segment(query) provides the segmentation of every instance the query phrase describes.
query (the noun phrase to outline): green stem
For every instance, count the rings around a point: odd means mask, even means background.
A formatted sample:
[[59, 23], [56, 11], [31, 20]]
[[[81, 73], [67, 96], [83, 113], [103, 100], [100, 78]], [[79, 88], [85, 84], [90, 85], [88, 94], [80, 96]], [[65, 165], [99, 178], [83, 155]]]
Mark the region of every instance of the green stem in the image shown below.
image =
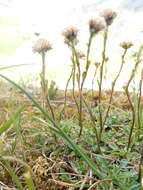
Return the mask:
[[45, 53], [43, 50], [42, 55], [42, 67], [41, 80], [41, 84], [43, 95], [43, 105], [44, 109], [46, 106], [46, 102], [49, 108], [53, 119], [55, 120], [54, 112], [49, 99], [48, 90], [48, 86], [47, 86], [45, 74], [46, 72], [45, 57]]
[[73, 67], [71, 71], [71, 72], [66, 84], [65, 92], [65, 96], [64, 100], [65, 98], [64, 102], [64, 106], [63, 110], [64, 112], [64, 116], [66, 115], [65, 111], [66, 113], [66, 109], [67, 97], [67, 92], [69, 83], [73, 75]]
[[83, 96], [83, 100], [87, 108], [92, 122], [94, 126], [94, 128], [92, 129], [94, 129], [97, 141], [98, 150], [100, 154], [102, 153], [100, 147], [100, 142], [97, 129], [96, 128], [96, 122], [97, 122], [95, 117], [93, 116], [91, 108], [89, 106], [86, 101], [84, 97]]
[[138, 125], [139, 133], [140, 135], [141, 123], [141, 104], [142, 90], [142, 82], [143, 78], [142, 80], [143, 74], [143, 69], [142, 69], [140, 82], [139, 83], [139, 91], [138, 100], [137, 111], [137, 115]]
[[75, 57], [75, 55], [72, 47], [72, 58], [73, 68], [73, 72], [72, 77], [73, 87], [72, 92], [75, 103], [77, 107], [78, 113], [79, 115], [79, 107], [75, 94], [75, 84], [76, 70]]
[[82, 80], [79, 90], [79, 96], [80, 100], [78, 101], [80, 101], [79, 108], [80, 106], [79, 111], [80, 111], [79, 118], [79, 122], [80, 128], [79, 137], [81, 136], [83, 128], [83, 98], [82, 100], [83, 94], [83, 87], [85, 80], [86, 79], [90, 64], [89, 59], [90, 52], [92, 40], [93, 39], [93, 35], [90, 35], [89, 38], [87, 50], [86, 63], [86, 69], [84, 73], [86, 74], [84, 75], [83, 76]]
[[129, 87], [129, 86], [135, 75], [135, 73], [140, 62], [141, 62], [140, 58], [142, 53], [143, 47], [141, 46], [137, 55], [137, 58], [135, 66], [131, 73], [131, 75], [126, 87], [125, 91], [129, 102], [132, 110], [132, 123], [130, 131], [129, 136], [127, 147], [127, 152], [129, 149], [131, 144], [131, 140], [133, 131], [135, 124], [135, 118], [136, 116], [134, 107], [130, 97], [129, 90], [128, 91]]
[[141, 182], [142, 189], [143, 188], [142, 184], [143, 172], [143, 146], [142, 144], [141, 155], [139, 167], [138, 180], [138, 182]]
[[94, 81], [97, 73], [98, 67], [96, 67], [92, 81], [92, 99], [94, 95]]
[[121, 65], [119, 71], [112, 84], [111, 94], [109, 102], [109, 104], [106, 114], [105, 119], [103, 123], [103, 127], [104, 126], [108, 117], [111, 106], [111, 104], [113, 96], [115, 86], [116, 82], [118, 79], [121, 73], [123, 66], [125, 62], [125, 56], [127, 52], [127, 49], [125, 49], [123, 54], [122, 57]]
[[103, 121], [101, 107], [102, 92], [102, 88], [103, 76], [104, 64], [106, 60], [106, 49], [108, 34], [108, 25], [107, 27], [104, 34], [104, 41], [103, 48], [102, 57], [102, 61], [100, 70], [100, 74], [99, 89], [99, 117], [100, 129], [99, 138], [101, 142], [101, 138], [103, 130]]

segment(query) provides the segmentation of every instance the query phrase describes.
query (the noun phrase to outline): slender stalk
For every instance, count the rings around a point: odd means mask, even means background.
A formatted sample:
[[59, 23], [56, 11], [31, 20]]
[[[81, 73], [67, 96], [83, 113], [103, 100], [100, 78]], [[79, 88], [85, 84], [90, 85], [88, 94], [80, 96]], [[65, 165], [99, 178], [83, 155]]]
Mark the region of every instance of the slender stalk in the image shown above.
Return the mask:
[[[42, 53], [42, 64], [41, 79], [41, 85], [43, 97], [43, 107], [46, 111], [46, 102], [51, 113], [52, 119], [55, 120], [54, 112], [49, 99], [48, 90], [48, 86], [45, 75], [46, 71], [45, 58], [45, 53], [44, 51], [40, 52]], [[53, 134], [53, 136], [56, 142], [57, 142], [57, 138], [55, 134]]]
[[138, 125], [139, 133], [140, 135], [141, 123], [141, 114], [140, 116], [141, 112], [141, 108], [139, 107], [141, 107], [141, 103], [142, 91], [142, 87], [143, 73], [143, 69], [142, 69], [140, 82], [139, 83], [139, 92], [138, 99], [137, 112], [137, 117]]
[[96, 128], [96, 123], [97, 121], [95, 117], [93, 116], [91, 108], [90, 108], [85, 99], [83, 95], [83, 100], [87, 108], [92, 122], [95, 127], [92, 129], [94, 129], [97, 141], [98, 150], [101, 155], [100, 142], [97, 129]]
[[44, 109], [46, 105], [46, 102], [49, 108], [53, 119], [55, 120], [54, 112], [52, 107], [50, 103], [50, 101], [48, 95], [48, 88], [45, 75], [46, 70], [45, 59], [45, 52], [42, 52], [42, 65], [41, 80], [41, 84], [43, 95], [43, 105]]
[[80, 128], [79, 137], [80, 137], [82, 132], [83, 124], [82, 119], [83, 121], [82, 116], [82, 91], [80, 86], [81, 84], [81, 71], [79, 59], [77, 55], [77, 54], [74, 44], [73, 47], [73, 51], [75, 58], [75, 63], [78, 69], [77, 78], [78, 87], [79, 93], [79, 124]]
[[[83, 108], [82, 110], [83, 104], [82, 95], [83, 91], [83, 87], [85, 80], [86, 79], [90, 64], [89, 60], [90, 50], [93, 36], [91, 33], [89, 38], [87, 50], [86, 63], [86, 67], [85, 71], [82, 75], [82, 82], [81, 79], [81, 71], [79, 59], [77, 55], [77, 54], [74, 43], [73, 42], [71, 47], [72, 49], [72, 53], [74, 57], [73, 62], [73, 96], [77, 106], [79, 114], [79, 124], [80, 128], [79, 137], [81, 136], [83, 127]], [[77, 78], [79, 93], [79, 104], [78, 104], [74, 94], [75, 82], [76, 70], [76, 66], [78, 70], [77, 77]]]
[[108, 108], [106, 113], [104, 123], [103, 121], [103, 126], [104, 126], [108, 117], [111, 106], [111, 104], [113, 96], [115, 85], [121, 73], [123, 66], [125, 62], [125, 56], [127, 52], [127, 49], [125, 49], [123, 55], [122, 56], [121, 65], [119, 71], [112, 84], [112, 86], [110, 98]]
[[143, 189], [142, 179], [143, 177], [143, 144], [142, 146], [141, 155], [139, 167], [138, 180], [138, 182], [140, 182]]
[[98, 65], [95, 70], [94, 75], [92, 81], [92, 98], [94, 95], [94, 81], [97, 73], [98, 67]]
[[63, 113], [64, 111], [64, 116], [67, 114], [65, 113], [66, 109], [67, 97], [67, 94], [68, 86], [73, 75], [73, 67], [70, 74], [70, 75], [67, 81], [65, 90], [64, 101], [64, 106]]
[[128, 86], [127, 85], [125, 92], [126, 90], [126, 94], [131, 107], [132, 113], [132, 123], [131, 127], [128, 141], [127, 150], [128, 151], [130, 147], [132, 134], [133, 133], [133, 129], [135, 125], [135, 111], [134, 107], [132, 103], [132, 101], [130, 97], [129, 90], [128, 92], [129, 83]]
[[75, 54], [73, 48], [72, 49], [72, 56], [73, 70], [72, 78], [73, 86], [72, 93], [76, 106], [77, 106], [78, 114], [81, 113], [79, 111], [79, 107], [75, 94], [75, 84], [76, 70], [75, 58]]
[[108, 34], [108, 25], [105, 30], [104, 37], [103, 51], [102, 54], [102, 61], [100, 70], [100, 74], [99, 89], [99, 117], [100, 129], [99, 138], [101, 142], [102, 131], [103, 133], [103, 126], [104, 128], [103, 123], [103, 121], [101, 107], [102, 91], [103, 74], [104, 68], [104, 64], [106, 60], [106, 49]]
[[83, 117], [82, 119], [83, 115], [83, 99], [82, 101], [83, 94], [82, 96], [83, 92], [83, 87], [85, 80], [86, 79], [90, 64], [89, 59], [90, 52], [92, 40], [93, 39], [93, 35], [91, 33], [89, 38], [87, 50], [86, 63], [86, 69], [83, 76], [80, 88], [79, 89], [79, 96], [80, 100], [78, 101], [80, 101], [79, 106], [80, 107], [79, 110], [80, 111], [79, 118], [79, 122], [80, 128], [79, 137], [81, 136], [83, 128]]
[[126, 94], [131, 107], [132, 113], [132, 123], [129, 135], [127, 147], [127, 152], [129, 149], [131, 144], [131, 140], [133, 131], [135, 124], [135, 119], [136, 117], [135, 110], [134, 106], [130, 97], [129, 90], [129, 86], [135, 75], [135, 73], [139, 64], [141, 61], [140, 59], [143, 48], [142, 46], [139, 50], [137, 57], [136, 63], [134, 69], [132, 70], [130, 78], [125, 89]]
[[76, 74], [78, 86], [79, 90], [80, 90], [81, 76], [81, 71], [79, 59], [74, 45], [71, 47], [73, 48], [73, 52], [75, 57], [75, 63], [77, 67], [78, 71], [77, 76]]
[[86, 63], [86, 69], [84, 73], [86, 74], [83, 76], [83, 79], [81, 85], [81, 91], [83, 88], [83, 86], [88, 73], [89, 67], [90, 65], [89, 58], [91, 47], [93, 36], [91, 33], [89, 38], [87, 50]]
[[55, 117], [54, 112], [49, 99], [48, 94], [46, 97], [47, 106], [48, 105], [51, 112], [52, 117], [55, 121]]
[[45, 77], [45, 52], [42, 52], [42, 70], [40, 75], [41, 77], [41, 85], [43, 97], [43, 108], [45, 108], [45, 100], [46, 94], [45, 95], [46, 91]]

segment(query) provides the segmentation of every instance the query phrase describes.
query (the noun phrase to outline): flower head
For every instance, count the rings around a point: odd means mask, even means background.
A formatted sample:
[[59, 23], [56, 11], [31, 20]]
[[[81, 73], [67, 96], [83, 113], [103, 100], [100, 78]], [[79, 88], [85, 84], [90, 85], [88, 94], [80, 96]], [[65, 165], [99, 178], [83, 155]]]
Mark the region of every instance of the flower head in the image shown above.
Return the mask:
[[107, 25], [108, 26], [112, 24], [114, 19], [115, 19], [117, 15], [118, 14], [110, 9], [106, 9], [100, 14], [101, 16], [102, 17], [103, 17]]
[[124, 49], [128, 49], [132, 46], [133, 46], [132, 42], [124, 42], [120, 43], [120, 46]]
[[71, 42], [77, 43], [78, 42], [77, 38], [78, 30], [76, 27], [70, 27], [66, 29], [62, 32], [62, 34], [65, 38], [64, 42], [69, 45]]
[[82, 59], [85, 58], [85, 54], [80, 50], [78, 50], [76, 51], [78, 58]]
[[96, 34], [105, 28], [104, 27], [104, 26], [101, 21], [100, 21], [96, 19], [90, 19], [89, 22], [89, 29], [91, 34]]
[[32, 49], [33, 49], [34, 52], [39, 52], [37, 53], [46, 52], [52, 49], [52, 46], [50, 42], [45, 39], [38, 39], [34, 45]]

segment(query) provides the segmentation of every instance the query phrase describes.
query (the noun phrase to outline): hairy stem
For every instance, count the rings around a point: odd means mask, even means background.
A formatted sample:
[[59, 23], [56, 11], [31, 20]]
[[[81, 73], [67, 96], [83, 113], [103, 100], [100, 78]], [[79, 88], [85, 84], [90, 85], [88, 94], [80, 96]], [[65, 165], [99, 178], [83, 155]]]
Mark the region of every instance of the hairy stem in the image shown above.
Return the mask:
[[127, 152], [129, 149], [131, 144], [131, 140], [133, 132], [133, 131], [135, 124], [135, 118], [136, 116], [134, 106], [131, 100], [129, 92], [129, 86], [135, 75], [135, 73], [139, 64], [141, 61], [140, 59], [143, 48], [142, 45], [137, 55], [136, 63], [134, 69], [132, 70], [130, 78], [125, 89], [126, 94], [131, 107], [132, 113], [132, 124], [130, 130], [128, 141], [127, 148]]
[[90, 52], [92, 40], [92, 37], [94, 36], [90, 35], [88, 43], [87, 51], [86, 62], [86, 69], [83, 76], [80, 88], [79, 89], [80, 101], [79, 99], [80, 103], [80, 107], [79, 110], [80, 108], [79, 122], [80, 128], [79, 137], [81, 136], [83, 127], [83, 121], [82, 123], [83, 118], [82, 120], [83, 114], [83, 98], [82, 100], [83, 94], [82, 96], [83, 92], [83, 87], [85, 80], [86, 79], [90, 64], [89, 59]]
[[66, 110], [67, 96], [67, 94], [68, 86], [73, 75], [73, 67], [70, 74], [70, 75], [67, 81], [65, 90], [64, 101], [64, 109], [63, 107], [64, 117], [66, 114], [65, 112]]
[[98, 67], [96, 67], [92, 81], [92, 99], [94, 95], [94, 81], [97, 73]]
[[111, 106], [111, 104], [113, 96], [115, 85], [121, 73], [123, 66], [125, 62], [125, 56], [127, 52], [127, 49], [125, 49], [123, 55], [122, 56], [121, 65], [119, 71], [112, 84], [112, 86], [110, 98], [109, 103], [105, 117], [105, 119], [103, 123], [103, 127], [104, 126], [108, 117]]
[[43, 105], [44, 109], [46, 105], [46, 102], [49, 108], [53, 119], [55, 120], [54, 112], [52, 107], [50, 103], [50, 101], [48, 95], [48, 89], [46, 80], [45, 75], [46, 70], [45, 61], [45, 52], [42, 52], [42, 67], [41, 80], [41, 84], [43, 95]]
[[142, 91], [142, 87], [143, 73], [143, 69], [142, 69], [140, 82], [139, 83], [139, 92], [138, 99], [137, 112], [137, 117], [138, 125], [139, 133], [140, 135], [141, 123], [141, 103]]
[[103, 123], [103, 121], [101, 107], [102, 91], [103, 74], [104, 68], [104, 64], [106, 60], [106, 49], [108, 34], [108, 28], [107, 26], [104, 34], [104, 41], [103, 48], [102, 57], [102, 61], [100, 69], [100, 73], [99, 88], [99, 117], [100, 129], [99, 138], [101, 142], [102, 131], [103, 133], [103, 126], [104, 128]]
[[75, 84], [76, 72], [76, 68], [75, 57], [75, 53], [73, 47], [72, 48], [72, 57], [73, 69], [72, 80], [73, 86], [72, 93], [75, 103], [77, 107], [78, 114], [80, 114], [78, 102], [75, 95]]
[[143, 146], [142, 144], [141, 155], [139, 167], [138, 180], [138, 182], [140, 182], [142, 186], [143, 171]]
[[87, 108], [92, 122], [94, 126], [94, 128], [93, 128], [96, 136], [98, 149], [99, 153], [101, 153], [100, 144], [100, 142], [97, 129], [96, 128], [96, 123], [97, 121], [95, 117], [93, 116], [91, 108], [89, 106], [86, 101], [84, 97], [83, 96], [83, 100]]

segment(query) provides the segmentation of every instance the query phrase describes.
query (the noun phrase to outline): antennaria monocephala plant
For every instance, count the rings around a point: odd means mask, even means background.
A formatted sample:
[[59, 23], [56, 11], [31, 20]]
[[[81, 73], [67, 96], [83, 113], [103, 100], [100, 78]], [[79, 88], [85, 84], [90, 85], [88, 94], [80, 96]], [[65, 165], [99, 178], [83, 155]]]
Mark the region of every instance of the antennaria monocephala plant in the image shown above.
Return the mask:
[[[82, 42], [78, 41], [78, 29], [74, 27], [67, 28], [63, 33], [66, 43], [71, 54], [70, 56], [72, 67], [66, 83], [65, 91], [61, 90], [58, 91], [58, 96], [53, 101], [51, 98], [56, 91], [53, 91], [55, 83], [51, 83], [51, 90], [48, 86], [48, 81], [46, 78], [46, 54], [50, 47], [44, 38], [34, 47], [42, 59], [42, 67], [40, 75], [41, 87], [40, 93], [37, 93], [37, 88], [29, 86], [22, 87], [8, 78], [0, 74], [0, 76], [18, 88], [15, 93], [15, 88], [12, 87], [12, 92], [16, 97], [14, 102], [8, 96], [8, 101], [15, 105], [10, 108], [4, 104], [4, 114], [0, 111], [3, 117], [0, 121], [5, 124], [0, 129], [2, 140], [0, 138], [0, 146], [2, 155], [7, 154], [15, 155], [12, 157], [1, 156], [0, 169], [2, 166], [2, 173], [0, 170], [0, 186], [1, 182], [8, 183], [4, 178], [8, 171], [12, 178], [8, 185], [16, 187], [22, 190], [27, 188], [30, 190], [51, 188], [51, 183], [65, 189], [74, 188], [82, 190], [83, 189], [131, 189], [139, 190], [142, 182], [143, 160], [143, 152], [140, 153], [139, 147], [142, 142], [142, 123], [143, 119], [142, 94], [142, 86], [143, 72], [141, 72], [142, 65], [138, 67], [141, 60], [142, 52], [138, 51], [136, 55], [135, 64], [125, 88], [125, 92], [115, 91], [115, 86], [117, 85], [117, 81], [122, 82], [122, 78], [121, 74], [124, 68], [125, 62], [132, 61], [130, 56], [127, 58], [132, 42], [121, 42], [122, 51], [119, 68], [112, 79], [111, 89], [104, 88], [105, 82], [109, 82], [111, 76], [107, 69], [112, 59], [112, 54], [108, 59], [108, 34], [110, 26], [117, 14], [110, 10], [105, 10], [101, 15], [104, 19], [100, 20], [96, 19], [90, 19], [88, 25], [88, 36], [86, 46], [83, 46], [82, 52], [80, 46]], [[20, 110], [12, 115], [15, 117], [8, 120], [5, 116], [5, 109], [8, 114], [20, 103], [24, 103], [24, 109]], [[134, 81], [135, 75], [139, 78], [139, 82], [136, 86], [135, 97], [137, 102], [133, 103], [133, 92], [129, 90]], [[86, 83], [91, 81], [87, 79], [91, 79], [92, 85], [92, 91], [86, 87]], [[22, 156], [25, 163], [29, 166], [24, 167], [24, 163], [20, 164]], [[5, 145], [10, 144], [10, 151], [6, 148], [5, 152]], [[70, 82], [72, 85], [72, 90], [67, 90]], [[53, 133], [58, 137], [58, 143], [53, 137]], [[98, 55], [98, 48], [101, 48], [101, 52], [96, 58], [96, 52]], [[22, 168], [17, 170], [17, 165], [22, 164]], [[95, 79], [97, 79], [97, 84], [93, 84]], [[137, 174], [137, 167], [139, 164], [139, 171]], [[36, 176], [32, 175], [31, 168]], [[50, 103], [55, 106], [50, 107]], [[1, 163], [5, 163], [5, 168]], [[101, 39], [98, 34], [101, 33]], [[7, 122], [3, 122], [6, 118]], [[21, 110], [23, 113], [21, 117]], [[11, 124], [13, 128], [10, 129]], [[141, 76], [137, 75], [141, 73]], [[16, 162], [16, 166], [13, 162]]]
[[[136, 120], [135, 108], [133, 104], [130, 96], [129, 89], [130, 84], [132, 81], [135, 75], [135, 73], [138, 67], [141, 62], [141, 58], [143, 49], [143, 47], [142, 45], [139, 49], [138, 54], [137, 52], [137, 56], [135, 61], [135, 65], [132, 71], [129, 79], [127, 83], [124, 87], [129, 103], [131, 107], [132, 113], [132, 122], [129, 134], [128, 142], [127, 147], [127, 151], [128, 151], [131, 145], [131, 141], [134, 127], [135, 127], [135, 118]], [[127, 44], [125, 44], [125, 47], [129, 45]]]
[[75, 46], [77, 45], [78, 41], [77, 37], [78, 31], [79, 30], [75, 27], [70, 27], [66, 29], [65, 29], [62, 34], [63, 35], [65, 39], [64, 38], [65, 45], [66, 43], [71, 51], [71, 55], [72, 69], [71, 74], [67, 82], [66, 88], [65, 91], [65, 106], [66, 104], [66, 96], [67, 88], [71, 78], [72, 78], [72, 83], [73, 85], [72, 90], [72, 94], [77, 107], [78, 113], [79, 115], [79, 107], [77, 99], [75, 95], [75, 90], [76, 74], [76, 70], [77, 66], [75, 60], [76, 59], [78, 58], [76, 57], [75, 56]]
[[99, 86], [99, 106], [98, 104], [99, 110], [99, 121], [100, 127], [99, 138], [101, 141], [101, 138], [104, 127], [102, 112], [101, 104], [102, 94], [102, 87], [104, 72], [104, 65], [107, 59], [106, 54], [106, 50], [108, 35], [109, 26], [112, 24], [114, 19], [117, 15], [116, 13], [109, 9], [105, 10], [101, 13], [102, 18], [103, 17], [104, 18], [106, 25], [104, 33], [103, 48], [102, 55], [102, 59], [100, 69]]
[[94, 96], [94, 81], [97, 74], [98, 69], [100, 65], [100, 64], [101, 63], [97, 62], [94, 64], [96, 68], [95, 69], [92, 81], [92, 99]]
[[122, 55], [121, 58], [121, 63], [120, 68], [115, 78], [112, 83], [111, 96], [110, 94], [109, 104], [106, 112], [105, 117], [103, 124], [103, 126], [104, 126], [108, 117], [109, 112], [111, 107], [111, 104], [113, 96], [115, 86], [118, 79], [120, 75], [124, 65], [125, 61], [125, 57], [129, 48], [133, 45], [132, 44], [131, 42], [124, 42], [119, 45], [124, 49], [122, 50], [124, 50]]
[[43, 106], [45, 109], [47, 104], [48, 105], [48, 109], [49, 108], [53, 119], [55, 119], [54, 112], [49, 99], [48, 88], [48, 80], [46, 78], [46, 53], [52, 49], [52, 46], [50, 42], [45, 39], [38, 39], [34, 45], [33, 47], [33, 51], [39, 53], [41, 55], [42, 61], [42, 69], [40, 74], [41, 82], [41, 86], [43, 97]]
[[[83, 89], [84, 83], [86, 79], [90, 65], [90, 59], [89, 61], [90, 52], [92, 41], [96, 34], [98, 34], [102, 29], [103, 31], [104, 26], [101, 21], [100, 21], [96, 19], [91, 19], [89, 22], [89, 36], [87, 48], [86, 57], [85, 69], [82, 73], [81, 69], [80, 60], [78, 54], [79, 56], [79, 54], [76, 48], [76, 45], [78, 41], [77, 38], [77, 32], [78, 30], [74, 28], [70, 28], [66, 30], [63, 34], [65, 37], [65, 44], [66, 42], [71, 50], [72, 54], [73, 72], [73, 94], [75, 102], [76, 103], [79, 115], [79, 123], [80, 129], [79, 136], [81, 136], [83, 127], [83, 99], [82, 101], [83, 93]], [[78, 88], [79, 92], [79, 103], [77, 100], [74, 93], [75, 89], [75, 79], [77, 79]]]

